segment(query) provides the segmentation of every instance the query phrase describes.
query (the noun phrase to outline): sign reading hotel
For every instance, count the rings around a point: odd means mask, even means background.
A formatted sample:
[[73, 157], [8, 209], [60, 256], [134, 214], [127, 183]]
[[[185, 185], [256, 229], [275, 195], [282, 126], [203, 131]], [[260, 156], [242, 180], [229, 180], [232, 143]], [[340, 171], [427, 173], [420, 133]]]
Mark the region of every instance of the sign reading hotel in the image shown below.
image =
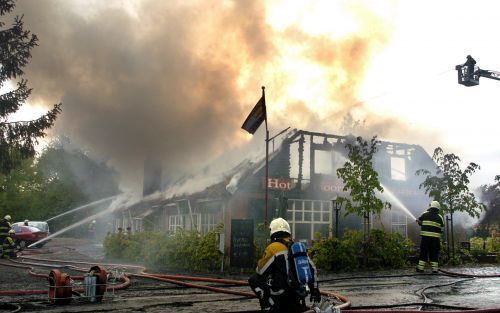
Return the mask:
[[[268, 189], [279, 190], [291, 190], [294, 188], [294, 184], [290, 178], [273, 178], [269, 177], [268, 180]], [[264, 183], [264, 179], [262, 184], [263, 188], [265, 187]]]

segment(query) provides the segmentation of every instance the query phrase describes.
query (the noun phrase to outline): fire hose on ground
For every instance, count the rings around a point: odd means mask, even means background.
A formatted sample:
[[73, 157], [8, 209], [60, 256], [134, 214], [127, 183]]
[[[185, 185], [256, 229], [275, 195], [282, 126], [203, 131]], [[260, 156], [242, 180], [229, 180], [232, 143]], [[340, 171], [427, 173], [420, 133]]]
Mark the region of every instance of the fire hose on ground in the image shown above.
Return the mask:
[[[203, 285], [188, 283], [181, 280], [219, 283], [229, 285], [248, 286], [248, 281], [204, 277], [200, 277], [176, 275], [170, 275], [146, 273], [147, 269], [142, 266], [107, 263], [98, 263], [98, 265], [109, 266], [132, 267], [140, 270], [140, 273], [136, 274], [132, 273], [126, 274], [129, 276], [156, 280], [191, 288], [200, 289], [220, 293], [243, 296], [250, 298], [254, 298], [257, 296], [252, 292], [239, 291]], [[344, 296], [325, 291], [321, 291], [322, 295], [331, 299], [340, 300], [341, 304], [336, 305], [336, 308], [341, 309], [350, 306], [351, 302]], [[96, 264], [94, 263], [78, 261], [55, 260], [36, 258], [36, 260], [52, 262], [78, 264]], [[22, 258], [34, 260], [32, 258], [23, 256]]]
[[[214, 278], [176, 275], [156, 274], [146, 273], [146, 268], [142, 266], [118, 264], [107, 264], [103, 263], [100, 265], [116, 266], [120, 266], [124, 268], [130, 267], [140, 270], [140, 274], [127, 274], [130, 276], [152, 279], [192, 288], [204, 289], [205, 290], [249, 297], [255, 297], [254, 293], [226, 289], [203, 285], [192, 284], [181, 281], [182, 280], [200, 281], [204, 282], [221, 283], [233, 285], [244, 286], [249, 284], [245, 281]], [[421, 310], [372, 310], [364, 308], [348, 308], [350, 301], [345, 297], [322, 291], [323, 295], [337, 299], [345, 303], [335, 307], [347, 313], [372, 313], [376, 312], [407, 313], [426, 312]], [[448, 313], [463, 312], [463, 310], [467, 310], [472, 313], [500, 313], [500, 308], [488, 309], [476, 309], [439, 305], [435, 305], [427, 303], [412, 303], [414, 304], [392, 305], [390, 307], [398, 307], [410, 305], [429, 305], [443, 308], [462, 309], [454, 311], [437, 311], [433, 310], [428, 312], [437, 313]], [[459, 273], [441, 270], [445, 275], [455, 277], [470, 277], [483, 278], [500, 277], [500, 274], [486, 275], [478, 275]], [[95, 264], [89, 262], [54, 260], [43, 259], [37, 258], [37, 260], [53, 262], [79, 264]], [[408, 275], [391, 275], [386, 277], [398, 277], [424, 275], [422, 274], [412, 274]], [[361, 277], [347, 277], [334, 280], [349, 279], [355, 279]], [[380, 278], [385, 276], [371, 276], [365, 278]], [[315, 312], [313, 309], [306, 312]], [[322, 280], [326, 282], [331, 280]], [[23, 257], [29, 259], [29, 257]]]

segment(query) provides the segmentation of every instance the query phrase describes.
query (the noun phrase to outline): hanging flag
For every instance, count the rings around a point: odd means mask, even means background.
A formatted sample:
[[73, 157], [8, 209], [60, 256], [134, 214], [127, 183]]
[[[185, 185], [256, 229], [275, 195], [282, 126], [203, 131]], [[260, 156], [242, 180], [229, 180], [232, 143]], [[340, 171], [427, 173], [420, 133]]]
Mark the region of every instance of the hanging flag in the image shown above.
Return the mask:
[[254, 134], [259, 127], [266, 118], [266, 111], [265, 96], [264, 93], [248, 116], [243, 124], [241, 128], [245, 130], [251, 134]]

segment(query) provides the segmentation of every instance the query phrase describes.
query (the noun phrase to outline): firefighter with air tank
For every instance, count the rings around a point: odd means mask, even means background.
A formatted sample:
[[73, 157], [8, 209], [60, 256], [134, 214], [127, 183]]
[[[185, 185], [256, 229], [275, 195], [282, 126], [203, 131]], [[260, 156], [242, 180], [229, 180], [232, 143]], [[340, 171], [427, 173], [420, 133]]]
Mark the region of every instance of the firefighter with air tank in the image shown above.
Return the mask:
[[10, 258], [16, 258], [17, 256], [15, 249], [16, 247], [15, 242], [13, 238], [15, 231], [12, 229], [8, 231], [8, 236], [4, 238], [1, 244], [2, 244], [2, 250], [1, 257], [9, 259]]
[[270, 224], [270, 232], [271, 242], [266, 248], [263, 256], [257, 263], [256, 273], [250, 277], [249, 282], [251, 288], [257, 296], [262, 310], [269, 308], [269, 312], [285, 312], [290, 313], [303, 312], [309, 309], [305, 304], [305, 298], [309, 295], [312, 302], [317, 303], [321, 301], [321, 297], [316, 278], [316, 270], [313, 263], [309, 258], [304, 244], [299, 242], [295, 244], [292, 240], [290, 227], [287, 221], [282, 218], [276, 218]]
[[9, 229], [10, 231], [12, 227], [11, 222], [11, 216], [7, 214], [1, 219], [0, 220], [0, 243], [3, 242], [3, 239], [9, 236]]
[[418, 272], [424, 272], [425, 266], [429, 259], [433, 273], [438, 273], [438, 262], [440, 247], [440, 240], [444, 223], [443, 217], [439, 214], [440, 204], [438, 201], [432, 201], [429, 206], [428, 210], [423, 213], [416, 221], [421, 227], [420, 236], [421, 234], [420, 254], [419, 261], [416, 270]]

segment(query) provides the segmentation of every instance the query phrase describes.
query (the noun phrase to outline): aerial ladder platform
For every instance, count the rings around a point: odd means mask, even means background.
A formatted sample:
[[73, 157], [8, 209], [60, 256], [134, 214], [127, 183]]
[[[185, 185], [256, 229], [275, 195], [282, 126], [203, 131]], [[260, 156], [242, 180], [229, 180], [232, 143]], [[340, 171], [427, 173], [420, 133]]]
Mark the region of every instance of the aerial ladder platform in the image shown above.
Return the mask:
[[500, 72], [480, 69], [476, 64], [476, 61], [468, 54], [467, 60], [464, 64], [460, 65], [456, 65], [455, 69], [457, 70], [458, 74], [458, 83], [468, 87], [473, 86], [479, 85], [479, 78], [483, 77], [496, 80], [500, 80]]

